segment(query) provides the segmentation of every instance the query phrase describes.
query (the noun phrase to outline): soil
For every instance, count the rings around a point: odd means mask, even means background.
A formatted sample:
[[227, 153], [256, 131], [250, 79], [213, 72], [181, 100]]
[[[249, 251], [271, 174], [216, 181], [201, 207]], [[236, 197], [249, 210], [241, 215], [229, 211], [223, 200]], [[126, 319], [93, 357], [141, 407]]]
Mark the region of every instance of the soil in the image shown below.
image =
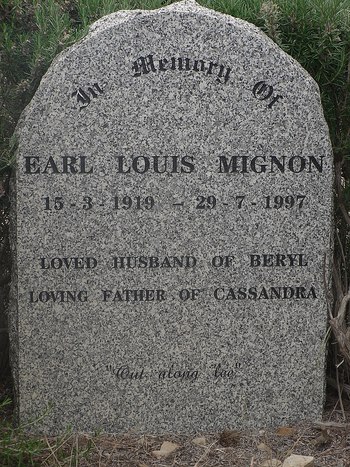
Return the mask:
[[[323, 426], [315, 421], [311, 422], [301, 422], [284, 431], [278, 427], [265, 429], [258, 431], [244, 431], [238, 432], [225, 430], [220, 433], [199, 433], [188, 435], [169, 434], [160, 436], [130, 434], [120, 435], [102, 433], [95, 436], [86, 434], [78, 434], [70, 432], [60, 437], [42, 437], [42, 441], [45, 446], [40, 456], [36, 457], [37, 465], [75, 466], [126, 467], [221, 467], [229, 466], [246, 467], [262, 466], [265, 461], [274, 458], [283, 462], [291, 453], [314, 457], [314, 467], [350, 467], [350, 398], [347, 393], [343, 397], [344, 412], [341, 410], [337, 393], [331, 388], [327, 388], [327, 398], [323, 418]], [[179, 447], [167, 457], [156, 458], [152, 451], [160, 450], [163, 441], [175, 442]], [[6, 375], [0, 378], [0, 402], [7, 396], [13, 398], [11, 378]], [[11, 404], [2, 416], [3, 420], [11, 421], [13, 408]], [[193, 438], [205, 437], [205, 445], [193, 444]], [[79, 452], [78, 464], [75, 452]], [[286, 432], [279, 435], [278, 430]]]

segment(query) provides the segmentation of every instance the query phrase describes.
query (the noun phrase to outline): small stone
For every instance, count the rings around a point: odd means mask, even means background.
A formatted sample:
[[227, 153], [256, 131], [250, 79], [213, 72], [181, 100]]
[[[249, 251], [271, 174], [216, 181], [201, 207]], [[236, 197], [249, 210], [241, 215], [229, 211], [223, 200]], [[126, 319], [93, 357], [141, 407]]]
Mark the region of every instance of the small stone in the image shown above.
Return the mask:
[[199, 445], [203, 445], [203, 447], [206, 443], [206, 439], [203, 437], [199, 437], [192, 440], [193, 443]]
[[160, 450], [158, 450], [152, 451], [152, 455], [156, 457], [157, 459], [164, 458], [168, 457], [169, 455], [170, 454], [176, 450], [179, 446], [178, 444], [166, 441], [161, 445], [161, 446]]
[[314, 465], [314, 458], [310, 456], [292, 455], [285, 459], [285, 460], [282, 467], [313, 467]]
[[170, 452], [165, 450], [154, 450], [156, 451], [152, 451], [152, 455], [159, 459], [163, 457], [164, 458], [168, 457], [170, 454]]
[[326, 425], [321, 425], [321, 435], [312, 440], [311, 441], [311, 442], [314, 446], [318, 448], [328, 443], [330, 440], [331, 439], [329, 435], [325, 426]]
[[174, 452], [177, 448], [178, 450], [179, 446], [178, 444], [166, 441], [162, 443], [161, 450], [162, 451], [168, 451], [166, 452], [171, 453]]
[[261, 467], [280, 467], [282, 464], [282, 462], [277, 459], [269, 459], [261, 464]]
[[262, 443], [258, 445], [258, 449], [263, 452], [265, 452], [269, 455], [270, 455], [272, 451], [271, 450], [268, 446], [263, 443]]
[[294, 434], [294, 428], [290, 427], [279, 427], [279, 429], [277, 433], [277, 435], [282, 436], [288, 437]]

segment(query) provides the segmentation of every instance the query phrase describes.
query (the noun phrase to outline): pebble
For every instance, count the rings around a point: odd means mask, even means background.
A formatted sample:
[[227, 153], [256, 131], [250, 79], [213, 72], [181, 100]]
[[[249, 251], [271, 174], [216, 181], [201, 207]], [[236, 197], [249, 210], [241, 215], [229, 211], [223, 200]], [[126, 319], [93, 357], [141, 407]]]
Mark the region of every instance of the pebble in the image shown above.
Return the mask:
[[193, 443], [199, 445], [203, 445], [203, 447], [206, 443], [206, 439], [203, 437], [199, 437], [192, 440]]
[[285, 460], [282, 467], [314, 467], [314, 458], [310, 456], [292, 455], [286, 459]]
[[283, 436], [288, 437], [293, 435], [294, 433], [294, 429], [291, 427], [280, 427], [277, 433], [278, 436]]
[[152, 451], [152, 455], [156, 457], [157, 459], [164, 458], [168, 457], [171, 453], [175, 451], [179, 446], [178, 444], [166, 441], [161, 445], [161, 446], [160, 450], [158, 450]]
[[263, 452], [265, 452], [269, 455], [271, 455], [272, 451], [271, 450], [268, 446], [263, 443], [262, 443], [258, 445], [258, 449]]

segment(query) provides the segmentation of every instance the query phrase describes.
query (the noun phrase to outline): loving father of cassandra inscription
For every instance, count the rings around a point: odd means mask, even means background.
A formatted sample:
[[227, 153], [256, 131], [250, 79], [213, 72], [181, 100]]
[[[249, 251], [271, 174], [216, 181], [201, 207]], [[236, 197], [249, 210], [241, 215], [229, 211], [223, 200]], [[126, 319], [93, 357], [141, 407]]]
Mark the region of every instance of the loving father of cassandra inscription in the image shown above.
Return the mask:
[[[90, 298], [94, 301], [107, 302], [122, 302], [126, 303], [131, 302], [162, 302], [170, 298], [166, 290], [162, 289], [109, 289], [101, 290], [102, 294], [97, 298], [85, 290], [80, 291], [70, 290], [46, 291], [29, 291], [29, 303], [61, 303], [88, 302]], [[245, 286], [239, 287], [220, 287], [209, 291], [209, 295], [217, 300], [271, 300], [280, 299], [284, 300], [291, 299], [317, 299], [316, 290], [314, 286], [307, 288], [303, 286], [284, 286], [266, 287], [262, 285], [249, 287]], [[181, 301], [197, 300], [199, 296], [208, 295], [205, 289], [186, 288], [175, 292]]]

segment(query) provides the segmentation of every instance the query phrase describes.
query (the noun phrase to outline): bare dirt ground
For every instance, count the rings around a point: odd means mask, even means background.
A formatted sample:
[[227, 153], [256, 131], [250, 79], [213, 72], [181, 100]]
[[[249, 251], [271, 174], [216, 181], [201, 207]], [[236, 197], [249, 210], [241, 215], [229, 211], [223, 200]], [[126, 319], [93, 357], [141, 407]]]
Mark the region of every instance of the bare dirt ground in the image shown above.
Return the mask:
[[[60, 438], [52, 437], [41, 437], [45, 448], [37, 460], [42, 465], [70, 466], [131, 467], [221, 467], [229, 466], [246, 467], [262, 466], [265, 461], [273, 458], [282, 461], [291, 454], [310, 456], [314, 457], [314, 467], [350, 467], [350, 398], [347, 394], [343, 396], [344, 412], [341, 410], [337, 393], [330, 388], [327, 393], [327, 400], [323, 418], [323, 428], [317, 421], [303, 422], [283, 430], [279, 427], [253, 431], [210, 433], [199, 433], [188, 435], [167, 434], [162, 436], [142, 435], [127, 432], [124, 436], [102, 433], [96, 436], [69, 432]], [[156, 458], [152, 451], [160, 450], [163, 441], [175, 442], [179, 447], [167, 457]], [[0, 401], [7, 395], [12, 397], [11, 379], [7, 376], [0, 379]], [[205, 445], [193, 444], [193, 439], [199, 437], [205, 438]], [[9, 406], [6, 413], [6, 419], [11, 420], [13, 407]]]

